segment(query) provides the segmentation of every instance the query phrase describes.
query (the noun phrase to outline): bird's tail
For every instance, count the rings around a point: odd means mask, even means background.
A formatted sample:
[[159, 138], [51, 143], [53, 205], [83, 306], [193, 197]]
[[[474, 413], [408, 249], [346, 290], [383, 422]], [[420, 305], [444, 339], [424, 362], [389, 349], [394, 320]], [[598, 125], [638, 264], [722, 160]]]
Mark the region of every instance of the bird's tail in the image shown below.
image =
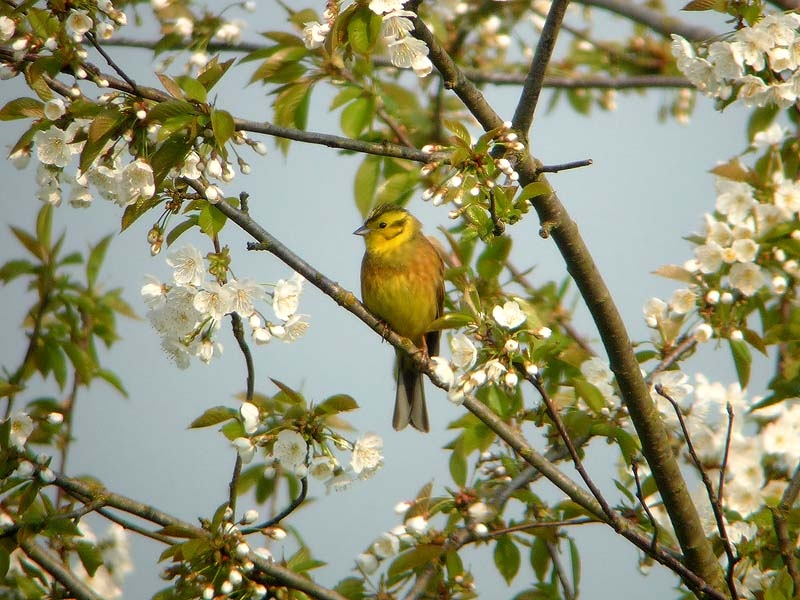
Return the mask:
[[406, 427], [409, 423], [416, 429], [423, 432], [428, 432], [430, 428], [424, 393], [424, 381], [422, 375], [408, 356], [403, 353], [398, 353], [397, 384], [396, 396], [393, 419], [393, 426], [395, 430], [400, 430]]

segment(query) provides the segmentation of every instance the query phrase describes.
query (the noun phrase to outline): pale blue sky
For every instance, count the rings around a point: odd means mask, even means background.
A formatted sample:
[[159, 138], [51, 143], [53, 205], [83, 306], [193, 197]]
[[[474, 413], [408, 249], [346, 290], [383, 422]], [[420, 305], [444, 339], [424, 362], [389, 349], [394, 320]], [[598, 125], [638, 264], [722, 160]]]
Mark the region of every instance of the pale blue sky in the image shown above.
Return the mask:
[[[551, 181], [582, 232], [636, 340], [647, 335], [640, 308], [650, 296], [668, 297], [675, 285], [651, 274], [659, 265], [686, 261], [690, 246], [680, 237], [700, 227], [702, 213], [713, 208], [712, 166], [745, 149], [744, 112], [732, 110], [720, 115], [701, 97], [690, 125], [657, 122], [657, 111], [667, 91], [618, 97], [618, 111], [579, 117], [562, 103], [552, 112], [538, 114], [531, 137], [535, 153], [546, 165], [591, 157], [592, 167], [551, 176]], [[78, 400], [76, 442], [70, 458], [69, 474], [92, 473], [113, 490], [150, 503], [193, 523], [224, 501], [235, 455], [222, 435], [212, 430], [189, 431], [186, 426], [207, 407], [222, 404], [239, 406], [234, 396], [244, 388], [244, 368], [231, 337], [226, 336], [224, 357], [208, 366], [195, 362], [188, 371], [178, 371], [160, 351], [158, 337], [145, 320], [120, 322], [121, 341], [104, 358], [108, 367], [120, 373], [131, 395], [126, 401], [99, 383]], [[428, 386], [432, 430], [429, 435], [391, 430], [392, 352], [372, 331], [308, 285], [300, 310], [310, 316], [311, 328], [303, 339], [291, 346], [278, 343], [254, 349], [258, 391], [273, 393], [268, 377], [279, 378], [316, 401], [337, 392], [351, 393], [362, 407], [349, 419], [359, 431], [375, 431], [385, 439], [385, 466], [375, 478], [328, 497], [320, 483], [311, 481], [310, 494], [317, 500], [287, 520], [307, 539], [316, 557], [331, 564], [319, 576], [328, 585], [347, 575], [355, 557], [380, 533], [399, 524], [391, 509], [398, 501], [411, 498], [431, 478], [439, 490], [448, 483], [448, 453], [440, 448], [453, 436], [444, 427], [464, 409], [450, 405], [442, 391]], [[254, 173], [234, 180], [227, 193], [250, 192], [252, 216], [316, 268], [355, 292], [363, 240], [350, 234], [361, 222], [352, 198], [352, 178], [359, 161], [326, 148], [294, 143], [287, 159], [272, 149], [268, 157], [248, 156]], [[635, 552], [605, 527], [591, 525], [573, 533], [581, 545], [583, 568], [582, 598], [628, 597], [645, 592], [652, 599], [674, 598], [675, 577], [657, 566], [647, 579], [638, 575]], [[138, 295], [144, 273], [168, 277], [163, 255], [151, 259], [145, 237], [149, 224], [145, 218], [112, 243], [102, 281], [109, 287], [124, 286], [127, 299], [142, 316], [146, 310]], [[81, 248], [118, 228], [120, 210], [100, 199], [88, 211], [62, 206], [56, 213], [56, 230], [67, 229], [71, 247]], [[551, 241], [541, 240], [534, 215], [512, 229], [517, 264], [536, 263], [533, 279], [564, 278], [565, 268]], [[0, 174], [7, 191], [0, 199], [4, 223], [30, 228], [37, 210], [32, 168], [19, 172], [3, 161]], [[269, 99], [258, 86], [240, 90], [251, 69], [247, 66], [227, 76], [218, 91], [218, 105], [245, 119], [269, 119]], [[15, 367], [25, 341], [17, 326], [30, 299], [19, 282], [0, 290], [0, 331], [9, 332], [0, 350], [0, 364]], [[245, 252], [246, 237], [228, 226], [222, 240], [231, 247], [237, 276], [273, 281], [291, 272], [269, 254]], [[135, 570], [124, 587], [128, 598], [142, 598], [160, 588], [155, 560], [162, 548], [150, 541], [134, 541]], [[466, 554], [465, 564], [475, 572], [483, 597], [512, 597], [490, 567], [492, 554], [486, 548]], [[597, 443], [586, 462], [603, 488], [613, 494], [616, 454]], [[729, 382], [735, 380], [726, 349], [713, 359], [704, 351], [689, 369]], [[331, 93], [315, 91], [309, 129], [337, 133], [338, 117], [326, 114]], [[147, 84], [149, 61], [147, 53], [113, 48], [114, 58]], [[446, 220], [446, 209], [423, 204], [418, 194], [409, 205], [431, 233]], [[488, 87], [485, 94], [501, 115], [512, 115], [517, 90]], [[0, 104], [26, 92], [17, 79], [0, 85]], [[4, 226], [0, 239], [0, 258], [21, 253]], [[17, 123], [2, 123], [0, 142], [6, 148], [22, 130]], [[578, 326], [591, 340], [598, 336], [581, 308]], [[512, 590], [530, 584], [533, 574], [524, 566]], [[560, 498], [545, 481], [535, 487], [544, 497]], [[260, 12], [249, 22], [262, 23], [270, 16]], [[242, 510], [254, 506], [251, 497], [240, 500]], [[277, 21], [251, 30], [279, 28]], [[199, 235], [186, 238], [202, 246]], [[271, 548], [280, 557], [281, 543]], [[709, 28], [723, 25], [708, 19]], [[286, 541], [287, 556], [295, 548]]]

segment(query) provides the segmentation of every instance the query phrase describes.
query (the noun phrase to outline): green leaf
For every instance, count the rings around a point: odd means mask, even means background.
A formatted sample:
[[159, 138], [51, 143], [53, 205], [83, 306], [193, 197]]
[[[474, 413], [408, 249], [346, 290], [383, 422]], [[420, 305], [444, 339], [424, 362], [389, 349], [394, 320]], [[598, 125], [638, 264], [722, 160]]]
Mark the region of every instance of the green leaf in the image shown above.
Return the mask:
[[574, 379], [574, 385], [577, 397], [583, 399], [586, 404], [594, 413], [599, 414], [606, 406], [606, 401], [601, 391], [595, 386], [583, 379]]
[[347, 86], [336, 95], [331, 103], [329, 110], [332, 111], [350, 102], [363, 94], [363, 90], [359, 87], [353, 86]]
[[117, 109], [105, 110], [93, 118], [89, 127], [86, 140], [79, 161], [80, 170], [84, 172], [87, 171], [95, 160], [104, 149], [108, 141], [118, 136], [126, 126], [126, 116]]
[[384, 203], [394, 203], [403, 204], [412, 194], [419, 180], [419, 170], [415, 169], [412, 171], [396, 173], [389, 177], [378, 186], [376, 196], [374, 201], [376, 205]]
[[123, 397], [128, 398], [128, 393], [123, 384], [121, 379], [117, 375], [111, 371], [102, 368], [96, 370], [96, 377], [105, 381], [120, 393]]
[[152, 121], [163, 122], [176, 117], [194, 117], [198, 115], [196, 107], [191, 103], [182, 99], [174, 99], [160, 102], [150, 109], [148, 113], [148, 118]]
[[167, 246], [170, 246], [185, 232], [198, 224], [198, 219], [197, 215], [192, 215], [185, 220], [174, 227], [167, 235], [165, 239]]
[[581, 577], [581, 563], [579, 551], [577, 545], [573, 539], [569, 537], [568, 542], [569, 542], [570, 556], [572, 568], [572, 581], [574, 590], [579, 590]]
[[466, 486], [468, 471], [468, 466], [466, 456], [462, 448], [462, 444], [457, 443], [451, 453], [449, 464], [449, 470], [454, 482], [457, 485], [462, 488]]
[[379, 38], [382, 18], [367, 7], [362, 5], [353, 15], [350, 19], [347, 26], [348, 37], [351, 47], [355, 53], [365, 55], [370, 54], [374, 48]]
[[22, 97], [8, 102], [0, 110], [0, 121], [6, 121], [25, 118], [44, 118], [44, 103], [34, 98]]
[[510, 584], [518, 572], [521, 564], [521, 557], [520, 552], [517, 546], [509, 535], [505, 535], [498, 539], [494, 551], [494, 561], [498, 571], [505, 580], [507, 584]]
[[76, 549], [79, 557], [86, 571], [90, 576], [94, 576], [97, 569], [104, 563], [99, 549], [93, 544], [89, 542], [77, 542]]
[[235, 59], [230, 59], [221, 63], [219, 61], [218, 57], [216, 56], [210, 61], [209, 61], [197, 77], [198, 82], [202, 84], [207, 91], [210, 91], [234, 63]]
[[374, 205], [374, 199], [378, 184], [382, 159], [378, 156], [374, 155], [367, 155], [357, 170], [354, 182], [354, 195], [357, 208], [363, 219]]
[[506, 236], [501, 236], [495, 238], [488, 243], [484, 251], [479, 255], [476, 265], [479, 276], [486, 280], [493, 280], [498, 277], [505, 267], [512, 245], [512, 241], [510, 237]]
[[315, 409], [316, 414], [323, 415], [332, 415], [357, 409], [359, 404], [350, 396], [346, 394], [338, 394], [328, 398], [318, 405]]
[[212, 128], [217, 146], [220, 148], [229, 141], [235, 132], [235, 127], [234, 120], [230, 113], [226, 111], [217, 109], [212, 109], [211, 114], [211, 118]]
[[280, 83], [286, 73], [293, 70], [302, 74], [306, 71], [306, 68], [298, 62], [309, 54], [304, 46], [282, 47], [270, 55], [256, 70], [250, 78], [250, 83], [261, 81]]
[[443, 553], [444, 549], [441, 544], [421, 544], [397, 556], [388, 569], [387, 576], [391, 580], [414, 569], [432, 562], [438, 559]]
[[205, 203], [198, 214], [197, 222], [202, 232], [206, 234], [210, 237], [217, 235], [223, 228], [228, 218], [213, 205], [209, 203]]
[[194, 100], [199, 103], [204, 104], [207, 102], [207, 90], [201, 83], [194, 78], [189, 76], [180, 76], [175, 79], [188, 100]]
[[43, 262], [46, 260], [46, 251], [43, 244], [24, 230], [14, 226], [10, 226], [11, 231], [20, 243], [36, 258]]
[[469, 132], [465, 126], [461, 123], [457, 121], [447, 119], [443, 121], [444, 126], [450, 131], [455, 134], [456, 137], [461, 140], [467, 144], [471, 144], [471, 136]]
[[233, 408], [225, 406], [216, 406], [206, 410], [202, 415], [198, 417], [190, 424], [189, 428], [202, 428], [216, 425], [222, 422], [237, 418], [238, 412]]
[[292, 403], [300, 405], [304, 405], [305, 401], [304, 397], [299, 393], [280, 381], [273, 378], [269, 378], [288, 398]]
[[539, 581], [544, 581], [550, 563], [551, 557], [547, 544], [547, 537], [537, 535], [534, 538], [531, 548], [529, 560], [535, 574]]
[[185, 527], [181, 525], [167, 525], [157, 531], [160, 534], [167, 536], [188, 539], [194, 539], [201, 538], [202, 534], [193, 528]]
[[341, 115], [340, 123], [343, 133], [347, 136], [353, 138], [358, 138], [365, 129], [371, 124], [375, 110], [375, 105], [373, 97], [362, 97], [358, 98], [345, 107]]
[[360, 600], [365, 597], [365, 583], [363, 579], [359, 577], [347, 577], [338, 583], [333, 589], [341, 595], [350, 600]]
[[525, 186], [516, 198], [517, 203], [539, 196], [548, 196], [552, 193], [552, 189], [545, 181], [536, 181]]
[[743, 389], [747, 388], [749, 382], [752, 363], [752, 357], [747, 343], [743, 341], [733, 340], [728, 340], [732, 354], [740, 386]]
[[87, 261], [86, 266], [87, 282], [90, 288], [94, 287], [101, 267], [104, 260], [109, 245], [113, 237], [109, 235], [100, 240], [96, 245], [91, 248]]
[[22, 275], [33, 274], [36, 269], [30, 261], [21, 259], [17, 260], [11, 260], [1, 266], [0, 267], [0, 282], [7, 283]]
[[176, 134], [170, 136], [164, 141], [150, 158], [150, 164], [153, 170], [154, 181], [156, 188], [160, 187], [164, 179], [169, 173], [171, 169], [182, 166], [185, 159], [192, 147], [192, 142], [185, 136]]

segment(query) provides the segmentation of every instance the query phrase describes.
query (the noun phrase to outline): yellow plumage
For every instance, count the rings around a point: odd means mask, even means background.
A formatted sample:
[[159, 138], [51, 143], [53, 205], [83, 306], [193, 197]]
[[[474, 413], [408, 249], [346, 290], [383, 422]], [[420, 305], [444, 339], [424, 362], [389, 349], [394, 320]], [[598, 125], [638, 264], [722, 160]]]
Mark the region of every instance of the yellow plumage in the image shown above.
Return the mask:
[[[377, 207], [369, 214], [363, 226], [353, 233], [364, 236], [366, 248], [361, 267], [362, 300], [370, 311], [385, 322], [392, 330], [409, 339], [429, 355], [438, 353], [439, 331], [429, 332], [430, 324], [442, 314], [444, 295], [444, 266], [438, 251], [423, 233], [421, 223], [403, 208], [385, 204]], [[421, 431], [429, 432], [429, 425], [422, 376], [405, 354], [398, 352], [397, 385], [393, 423], [394, 428], [398, 430], [409, 424]]]

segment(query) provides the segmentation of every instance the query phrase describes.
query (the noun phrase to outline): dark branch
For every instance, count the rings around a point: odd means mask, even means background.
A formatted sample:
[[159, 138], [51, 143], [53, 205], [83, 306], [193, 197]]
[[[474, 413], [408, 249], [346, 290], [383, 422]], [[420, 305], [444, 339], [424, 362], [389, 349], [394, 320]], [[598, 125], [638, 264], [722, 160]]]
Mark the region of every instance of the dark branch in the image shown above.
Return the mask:
[[569, 0], [554, 0], [551, 5], [529, 70], [512, 121], [512, 128], [519, 132], [525, 141], [527, 140], [544, 79], [546, 70], [554, 50], [558, 34]]

